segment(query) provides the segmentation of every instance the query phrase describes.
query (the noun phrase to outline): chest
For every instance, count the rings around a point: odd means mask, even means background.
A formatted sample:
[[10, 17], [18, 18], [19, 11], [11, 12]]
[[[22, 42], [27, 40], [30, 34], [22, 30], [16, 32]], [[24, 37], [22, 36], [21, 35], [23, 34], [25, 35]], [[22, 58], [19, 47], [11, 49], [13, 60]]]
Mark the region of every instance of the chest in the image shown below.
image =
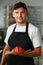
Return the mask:
[[25, 32], [13, 32], [13, 33], [10, 37], [8, 42], [9, 42], [10, 47], [13, 48], [17, 46], [19, 46], [25, 49], [25, 50], [32, 49], [33, 49], [33, 45], [27, 33]]

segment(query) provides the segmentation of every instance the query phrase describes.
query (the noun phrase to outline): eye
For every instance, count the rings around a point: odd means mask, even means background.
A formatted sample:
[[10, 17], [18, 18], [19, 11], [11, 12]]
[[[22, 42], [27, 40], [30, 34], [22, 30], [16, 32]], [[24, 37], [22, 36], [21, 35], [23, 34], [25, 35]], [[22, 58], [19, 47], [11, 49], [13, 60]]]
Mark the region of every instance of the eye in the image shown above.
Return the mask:
[[16, 12], [17, 14], [19, 13], [17, 12]]

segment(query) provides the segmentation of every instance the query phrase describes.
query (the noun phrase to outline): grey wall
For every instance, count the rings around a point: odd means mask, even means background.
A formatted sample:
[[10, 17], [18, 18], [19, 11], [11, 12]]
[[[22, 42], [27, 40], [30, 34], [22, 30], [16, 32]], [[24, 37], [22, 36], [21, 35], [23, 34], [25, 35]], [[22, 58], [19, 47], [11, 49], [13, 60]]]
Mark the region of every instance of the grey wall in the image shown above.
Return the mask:
[[0, 7], [0, 28], [3, 28], [4, 26], [4, 11], [3, 7]]

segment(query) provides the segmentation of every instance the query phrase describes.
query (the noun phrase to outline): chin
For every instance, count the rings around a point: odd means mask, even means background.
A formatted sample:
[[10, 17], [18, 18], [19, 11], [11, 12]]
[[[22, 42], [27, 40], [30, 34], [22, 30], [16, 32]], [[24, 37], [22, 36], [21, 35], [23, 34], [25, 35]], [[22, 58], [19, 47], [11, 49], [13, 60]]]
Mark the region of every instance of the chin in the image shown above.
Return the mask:
[[17, 22], [19, 23], [24, 23], [24, 21], [22, 20], [20, 21]]
[[23, 22], [17, 22], [20, 23], [25, 23]]

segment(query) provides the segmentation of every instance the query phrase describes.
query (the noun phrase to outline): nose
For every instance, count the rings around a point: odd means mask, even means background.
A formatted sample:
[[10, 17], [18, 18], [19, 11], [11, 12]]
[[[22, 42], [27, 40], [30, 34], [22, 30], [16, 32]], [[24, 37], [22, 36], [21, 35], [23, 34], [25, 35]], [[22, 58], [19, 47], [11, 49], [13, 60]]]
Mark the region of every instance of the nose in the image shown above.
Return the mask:
[[23, 14], [19, 13], [19, 17], [23, 16], [21, 15]]

